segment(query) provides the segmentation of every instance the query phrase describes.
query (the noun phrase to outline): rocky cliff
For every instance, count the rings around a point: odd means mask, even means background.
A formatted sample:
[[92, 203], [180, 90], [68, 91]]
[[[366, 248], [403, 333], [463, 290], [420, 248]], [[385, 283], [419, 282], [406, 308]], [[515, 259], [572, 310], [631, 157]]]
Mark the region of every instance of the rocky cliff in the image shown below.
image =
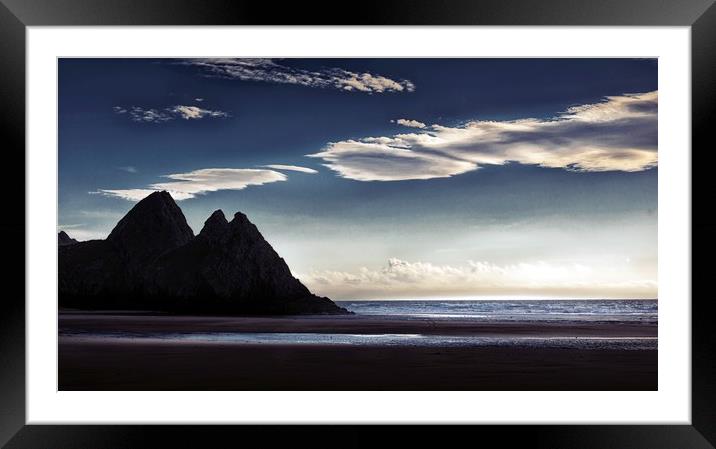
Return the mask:
[[60, 231], [58, 234], [58, 245], [61, 246], [71, 245], [77, 243], [78, 243], [76, 239], [70, 238], [68, 234], [64, 231]]
[[237, 212], [230, 222], [219, 209], [207, 219], [201, 232], [195, 237], [180, 209], [167, 192], [155, 192], [136, 204], [116, 226], [107, 239], [63, 244], [69, 238], [59, 237], [59, 306], [93, 309], [124, 309], [161, 310], [188, 313], [278, 314], [349, 313], [328, 299], [314, 295], [292, 275], [287, 265], [244, 214]]

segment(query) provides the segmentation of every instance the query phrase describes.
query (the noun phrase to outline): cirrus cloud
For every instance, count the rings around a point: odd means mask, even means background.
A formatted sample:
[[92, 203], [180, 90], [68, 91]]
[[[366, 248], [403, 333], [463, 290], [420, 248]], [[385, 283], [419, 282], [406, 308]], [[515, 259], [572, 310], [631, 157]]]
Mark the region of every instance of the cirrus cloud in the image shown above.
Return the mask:
[[176, 201], [186, 200], [205, 193], [223, 190], [241, 190], [249, 186], [257, 186], [269, 183], [287, 180], [287, 176], [282, 173], [272, 170], [252, 169], [214, 168], [207, 168], [184, 173], [171, 174], [163, 176], [171, 181], [155, 183], [143, 188], [119, 189], [101, 189], [94, 193], [121, 198], [132, 201], [138, 201], [155, 191], [167, 190]]
[[[486, 165], [503, 165], [511, 162], [577, 171], [597, 172], [602, 171], [641, 171], [657, 166], [657, 115], [658, 93], [654, 92], [606, 97], [603, 102], [571, 107], [553, 119], [525, 119], [505, 121], [473, 121], [454, 127], [431, 125], [413, 133], [331, 142], [320, 151], [306, 156], [322, 159], [325, 165], [345, 178], [363, 181], [388, 181], [444, 178], [472, 171]], [[420, 126], [406, 119], [400, 119], [409, 126]]]
[[346, 91], [353, 91], [369, 93], [404, 92], [413, 92], [415, 88], [414, 84], [407, 80], [394, 80], [390, 78], [365, 72], [361, 73], [354, 72], [339, 68], [323, 68], [319, 70], [310, 70], [292, 67], [273, 59], [251, 58], [207, 58], [203, 59], [189, 59], [181, 63], [197, 67], [208, 74], [222, 78], [298, 85], [307, 87], [330, 88]]

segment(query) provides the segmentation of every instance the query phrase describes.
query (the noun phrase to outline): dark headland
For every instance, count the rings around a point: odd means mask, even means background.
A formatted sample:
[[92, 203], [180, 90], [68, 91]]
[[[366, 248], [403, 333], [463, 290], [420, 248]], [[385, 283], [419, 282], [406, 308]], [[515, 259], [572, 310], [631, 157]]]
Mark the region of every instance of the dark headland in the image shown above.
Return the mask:
[[329, 299], [312, 294], [299, 280], [293, 277], [288, 266], [245, 215], [238, 211], [229, 222], [221, 210], [215, 211], [206, 221], [200, 233], [195, 237], [181, 210], [167, 191], [153, 193], [137, 203], [117, 224], [106, 239], [77, 242], [63, 231], [58, 234], [59, 270], [59, 307], [64, 308], [95, 310], [152, 310], [179, 313], [209, 313], [265, 315], [312, 314], [349, 314], [346, 310], [338, 306]]

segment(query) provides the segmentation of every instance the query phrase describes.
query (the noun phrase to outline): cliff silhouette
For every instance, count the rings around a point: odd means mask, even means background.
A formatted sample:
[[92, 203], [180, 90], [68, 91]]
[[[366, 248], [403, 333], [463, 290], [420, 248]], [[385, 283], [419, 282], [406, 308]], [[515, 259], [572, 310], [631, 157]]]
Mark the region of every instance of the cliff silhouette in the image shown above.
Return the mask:
[[288, 266], [245, 215], [238, 211], [229, 222], [221, 210], [215, 211], [206, 221], [200, 233], [195, 237], [182, 212], [168, 192], [153, 193], [137, 203], [118, 223], [106, 239], [78, 242], [62, 232], [58, 235], [59, 269], [59, 307], [86, 309], [156, 310], [181, 313], [213, 313], [274, 315], [297, 314], [343, 314], [350, 313], [327, 298], [314, 295], [297, 279], [293, 277]]

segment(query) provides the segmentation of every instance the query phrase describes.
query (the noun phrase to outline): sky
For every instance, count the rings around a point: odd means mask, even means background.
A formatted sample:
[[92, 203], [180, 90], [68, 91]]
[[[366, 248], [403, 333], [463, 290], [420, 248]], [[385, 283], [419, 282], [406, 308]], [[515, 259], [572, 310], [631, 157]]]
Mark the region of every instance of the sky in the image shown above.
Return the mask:
[[315, 293], [335, 299], [566, 298], [657, 298], [657, 61], [651, 59], [239, 59], [59, 59], [59, 228], [78, 240], [105, 238], [119, 219], [139, 200], [155, 190], [167, 190], [177, 200], [195, 234], [214, 210], [221, 208], [230, 220], [236, 210], [245, 213], [288, 264], [294, 274]]

